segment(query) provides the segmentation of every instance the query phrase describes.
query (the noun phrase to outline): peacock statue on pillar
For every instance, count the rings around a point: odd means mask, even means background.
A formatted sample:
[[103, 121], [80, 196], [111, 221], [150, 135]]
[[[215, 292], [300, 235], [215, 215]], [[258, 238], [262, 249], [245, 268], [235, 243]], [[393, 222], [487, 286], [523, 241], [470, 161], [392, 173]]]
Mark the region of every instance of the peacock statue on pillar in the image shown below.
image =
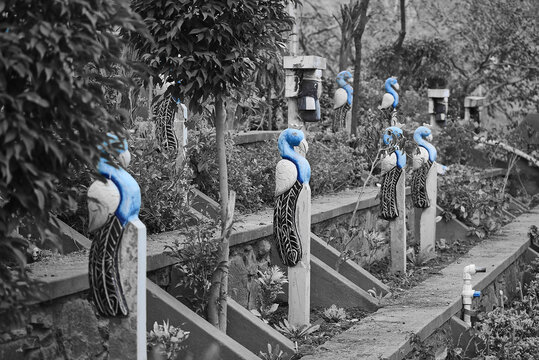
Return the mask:
[[274, 235], [279, 256], [284, 265], [291, 267], [296, 265], [301, 260], [302, 254], [302, 240], [306, 241], [310, 239], [301, 239], [298, 230], [298, 200], [302, 192], [310, 192], [309, 183], [311, 173], [311, 169], [309, 163], [305, 158], [308, 148], [304, 133], [300, 130], [288, 128], [281, 133], [278, 140], [278, 148], [282, 158], [276, 166], [276, 173], [275, 202], [273, 225]]
[[178, 111], [179, 99], [176, 99], [166, 91], [175, 83], [172, 80], [164, 83], [162, 87], [156, 90], [156, 96], [152, 108], [152, 116], [155, 122], [155, 133], [158, 144], [164, 148], [162, 149], [175, 151], [178, 147], [178, 139], [174, 130], [174, 120], [176, 112]]
[[383, 119], [387, 121], [391, 126], [395, 126], [397, 122], [396, 115], [396, 109], [399, 103], [399, 96], [397, 92], [399, 89], [399, 85], [395, 77], [390, 77], [385, 81], [385, 85], [384, 87], [386, 92], [383, 96], [381, 105], [377, 108], [383, 113]]
[[[125, 227], [129, 221], [138, 218], [141, 202], [141, 194], [137, 181], [126, 171], [120, 167], [115, 167], [102, 157], [98, 164], [98, 171], [106, 180], [97, 180], [88, 188], [89, 232], [94, 233], [90, 250], [89, 265], [89, 277], [90, 293], [97, 307], [99, 313], [104, 316], [127, 316], [129, 312], [121, 285], [118, 266], [120, 245]], [[109, 134], [109, 146], [115, 143], [121, 148], [116, 155], [121, 166], [128, 167], [130, 160], [130, 154], [125, 140], [121, 142], [115, 135]]]
[[413, 156], [413, 171], [411, 190], [412, 188], [412, 199], [413, 205], [417, 208], [427, 208], [430, 206], [430, 202], [427, 191], [427, 180], [428, 174], [432, 166], [437, 166], [436, 164], [437, 152], [435, 147], [427, 141], [432, 140], [432, 133], [431, 129], [425, 126], [419, 126], [414, 133], [414, 140], [418, 146], [418, 153]]
[[390, 153], [381, 160], [381, 170], [382, 178], [380, 194], [381, 198], [381, 212], [380, 217], [386, 220], [392, 220], [399, 216], [397, 204], [397, 184], [403, 172], [403, 169], [406, 165], [406, 156], [401, 149], [404, 138], [402, 129], [395, 126], [387, 128], [384, 132], [383, 137], [383, 143], [391, 148]]
[[353, 99], [353, 89], [351, 85], [353, 82], [353, 78], [352, 74], [348, 71], [342, 71], [336, 76], [336, 81], [339, 87], [335, 92], [334, 97], [334, 116], [332, 124], [332, 129], [335, 133], [339, 128], [344, 128], [346, 124], [346, 118], [351, 108]]

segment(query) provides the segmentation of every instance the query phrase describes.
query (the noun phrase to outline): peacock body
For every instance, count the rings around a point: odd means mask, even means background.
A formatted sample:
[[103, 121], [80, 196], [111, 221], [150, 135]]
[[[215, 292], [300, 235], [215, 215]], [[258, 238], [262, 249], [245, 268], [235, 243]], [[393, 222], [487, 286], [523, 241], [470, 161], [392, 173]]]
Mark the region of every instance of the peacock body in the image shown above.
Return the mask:
[[[91, 295], [100, 314], [104, 316], [127, 316], [129, 312], [122, 288], [118, 266], [119, 262], [119, 251], [124, 230], [128, 222], [138, 217], [141, 202], [139, 186], [132, 176], [120, 167], [113, 167], [103, 157], [98, 164], [98, 170], [107, 180], [106, 182], [96, 181], [88, 188], [89, 232], [95, 232], [90, 250], [89, 261], [89, 282]], [[124, 140], [124, 145], [119, 157], [122, 165], [127, 166], [130, 158], [127, 148], [127, 144]], [[117, 138], [109, 135], [113, 141], [118, 141]]]
[[299, 231], [298, 216], [298, 201], [301, 197], [302, 192], [309, 192], [310, 166], [306, 158], [294, 150], [294, 147], [299, 147], [305, 154], [308, 148], [307, 144], [304, 139], [304, 135], [302, 131], [293, 129], [286, 129], [279, 135], [278, 145], [282, 158], [276, 166], [276, 177], [275, 200], [273, 223], [274, 237], [277, 249], [280, 259], [284, 265], [291, 267], [296, 265], [302, 260], [302, 242], [310, 239], [302, 239]]
[[389, 77], [385, 82], [384, 89], [385, 87], [386, 92], [383, 96], [381, 104], [378, 108], [381, 112], [382, 121], [387, 124], [390, 124], [390, 126], [394, 126], [397, 122], [396, 115], [396, 109], [399, 103], [399, 96], [396, 90], [399, 90], [399, 85], [395, 77]]
[[335, 133], [339, 128], [344, 128], [346, 123], [346, 119], [349, 112], [351, 108], [353, 97], [353, 89], [351, 85], [353, 81], [352, 74], [348, 71], [342, 71], [336, 76], [336, 81], [339, 87], [335, 92], [334, 97], [334, 116], [332, 125], [332, 129]]
[[383, 138], [384, 143], [393, 147], [392, 153], [386, 156], [382, 161], [382, 177], [380, 195], [380, 217], [386, 220], [391, 220], [397, 218], [399, 215], [397, 199], [397, 185], [403, 173], [403, 169], [406, 164], [406, 157], [399, 148], [398, 142], [400, 141], [403, 136], [402, 130], [399, 128], [394, 126], [386, 129]]
[[418, 146], [418, 153], [414, 155], [413, 162], [414, 171], [412, 177], [412, 182], [411, 186], [412, 194], [412, 201], [415, 208], [428, 208], [430, 205], [430, 201], [427, 190], [427, 183], [428, 175], [432, 167], [437, 165], [435, 163], [437, 154], [436, 150], [432, 144], [428, 143], [425, 139], [431, 136], [432, 133], [430, 129], [424, 126], [419, 126], [414, 133], [414, 140]]
[[174, 120], [176, 113], [178, 110], [178, 105], [170, 95], [166, 96], [163, 93], [156, 101], [152, 110], [155, 123], [156, 138], [159, 144], [166, 150], [170, 150], [175, 151], [178, 147], [178, 141], [174, 129]]

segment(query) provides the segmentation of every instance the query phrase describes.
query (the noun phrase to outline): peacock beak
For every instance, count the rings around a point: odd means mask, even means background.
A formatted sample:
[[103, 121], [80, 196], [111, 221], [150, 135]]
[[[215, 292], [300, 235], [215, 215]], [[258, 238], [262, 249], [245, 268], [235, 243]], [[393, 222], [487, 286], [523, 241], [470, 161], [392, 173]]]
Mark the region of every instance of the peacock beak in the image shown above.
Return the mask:
[[399, 90], [399, 88], [400, 88], [398, 83], [396, 83], [392, 86], [396, 89], [394, 90]]
[[352, 77], [347, 80], [347, 81], [349, 84], [353, 84], [353, 77]]
[[426, 138], [426, 139], [428, 142], [432, 142], [433, 138], [432, 134], [429, 134]]
[[298, 150], [299, 154], [303, 156], [305, 158], [308, 151], [308, 144], [305, 139], [303, 139], [298, 146]]
[[119, 154], [118, 159], [123, 168], [127, 168], [129, 166], [131, 159], [130, 151], [126, 150], [125, 151]]

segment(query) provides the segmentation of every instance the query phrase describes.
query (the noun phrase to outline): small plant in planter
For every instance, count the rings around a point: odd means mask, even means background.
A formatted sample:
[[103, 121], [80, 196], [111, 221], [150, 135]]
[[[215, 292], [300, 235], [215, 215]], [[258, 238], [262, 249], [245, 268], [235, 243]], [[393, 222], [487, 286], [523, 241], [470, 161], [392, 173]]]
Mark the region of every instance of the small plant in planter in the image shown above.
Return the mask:
[[286, 354], [281, 350], [279, 344], [276, 345], [275, 348], [272, 348], [271, 344], [267, 343], [267, 353], [260, 351], [259, 356], [261, 359], [268, 360], [285, 360], [285, 358]]
[[287, 319], [285, 319], [277, 325], [273, 327], [291, 340], [297, 342], [305, 338], [309, 335], [317, 331], [321, 326], [317, 324], [315, 325], [303, 325], [297, 327], [289, 323]]
[[328, 322], [339, 323], [346, 320], [347, 318], [347, 314], [344, 308], [338, 308], [334, 303], [332, 306], [324, 310], [323, 314], [324, 320], [325, 318]]
[[181, 344], [189, 337], [190, 333], [182, 330], [181, 328], [170, 325], [168, 321], [163, 321], [162, 326], [155, 322], [152, 330], [147, 334], [147, 338], [149, 359], [165, 359], [170, 360], [175, 359], [180, 351], [186, 347]]
[[259, 308], [250, 310], [253, 314], [260, 318], [266, 323], [268, 323], [268, 318], [277, 310], [279, 305], [275, 301], [278, 295], [283, 293], [283, 285], [288, 282], [287, 278], [283, 271], [278, 266], [274, 265], [264, 272], [259, 271], [257, 281], [260, 287], [260, 290], [258, 296], [258, 300]]

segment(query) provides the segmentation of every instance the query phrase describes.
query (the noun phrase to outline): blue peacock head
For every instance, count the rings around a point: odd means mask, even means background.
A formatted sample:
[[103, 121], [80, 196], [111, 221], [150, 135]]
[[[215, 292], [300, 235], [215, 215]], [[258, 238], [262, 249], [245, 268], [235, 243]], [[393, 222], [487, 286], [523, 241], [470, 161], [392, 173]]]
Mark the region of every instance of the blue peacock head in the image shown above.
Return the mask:
[[429, 160], [433, 162], [436, 161], [437, 153], [436, 149], [433, 145], [428, 142], [432, 140], [432, 130], [425, 126], [419, 126], [414, 132], [414, 141], [420, 146], [426, 149], [429, 155]]
[[[126, 171], [122, 168], [116, 168], [109, 163], [103, 156], [98, 163], [98, 171], [107, 179], [113, 183], [119, 192], [120, 196], [120, 201], [114, 212], [123, 226], [129, 221], [137, 218], [140, 210], [141, 198], [140, 189], [135, 179]], [[125, 139], [121, 140], [115, 135], [110, 133], [106, 135], [110, 138], [97, 148], [104, 153], [113, 145], [118, 159], [122, 167], [128, 167], [131, 157], [128, 149], [128, 145]]]
[[384, 144], [390, 146], [395, 147], [400, 146], [401, 143], [404, 139], [404, 135], [402, 129], [398, 127], [394, 126], [386, 128], [383, 134], [383, 140]]
[[385, 85], [385, 90], [390, 93], [395, 90], [399, 90], [399, 85], [396, 77], [390, 77], [386, 80]]
[[344, 87], [348, 84], [352, 84], [353, 80], [353, 78], [352, 74], [348, 71], [341, 71], [336, 77], [336, 81], [339, 86], [340, 87]]
[[[309, 163], [305, 158], [305, 155], [308, 151], [308, 145], [305, 139], [305, 135], [301, 130], [289, 128], [282, 131], [278, 140], [278, 148], [282, 158], [292, 161], [295, 164], [298, 171], [298, 180], [302, 183], [308, 183], [310, 179], [311, 171]], [[293, 147], [298, 147], [300, 153], [295, 151]]]
[[126, 139], [120, 140], [117, 135], [111, 133], [107, 133], [108, 140], [104, 141], [102, 145], [98, 145], [98, 149], [103, 153], [107, 153], [107, 147], [115, 147], [116, 156], [122, 167], [126, 168], [129, 166], [131, 159], [131, 155], [128, 149], [128, 144]]

